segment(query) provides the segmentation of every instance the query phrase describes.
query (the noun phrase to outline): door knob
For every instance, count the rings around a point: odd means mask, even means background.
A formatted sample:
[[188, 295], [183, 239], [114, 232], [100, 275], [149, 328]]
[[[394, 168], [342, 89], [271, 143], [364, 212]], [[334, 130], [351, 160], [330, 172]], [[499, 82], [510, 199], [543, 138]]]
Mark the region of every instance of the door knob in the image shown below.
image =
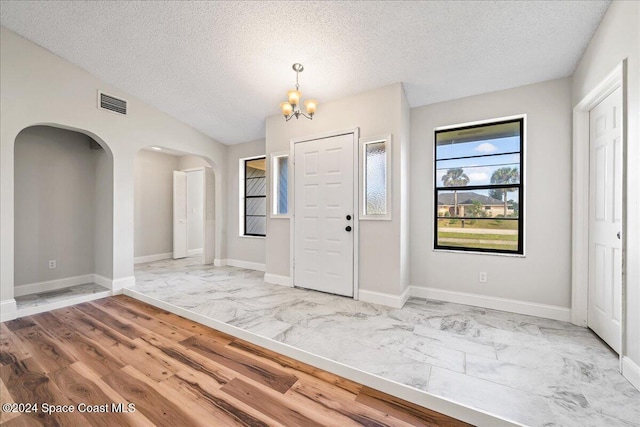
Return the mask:
[[349, 232], [352, 230], [352, 227], [350, 226], [346, 226], [345, 229], [348, 233]]
[[351, 220], [352, 216], [351, 218], [351, 215], [347, 215], [346, 218], [347, 220]]
[[617, 238], [620, 239], [621, 239], [621, 232], [619, 232], [621, 231], [617, 232]]

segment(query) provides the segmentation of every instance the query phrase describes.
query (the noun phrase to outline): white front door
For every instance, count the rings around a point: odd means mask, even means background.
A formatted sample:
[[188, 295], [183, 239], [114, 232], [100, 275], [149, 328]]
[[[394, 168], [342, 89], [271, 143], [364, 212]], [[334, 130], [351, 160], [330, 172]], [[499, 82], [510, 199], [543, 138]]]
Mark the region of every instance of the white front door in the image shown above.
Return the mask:
[[174, 171], [173, 174], [173, 259], [183, 258], [187, 256], [188, 244], [187, 245], [188, 234], [187, 211], [187, 173], [182, 171]]
[[303, 142], [294, 144], [294, 285], [300, 287], [347, 296], [354, 296], [354, 230], [357, 214], [354, 210], [354, 154], [355, 146], [354, 133]]
[[589, 220], [589, 283], [588, 306], [588, 326], [617, 352], [621, 351], [622, 251], [621, 239], [622, 227], [622, 132], [621, 128], [622, 106], [622, 88], [618, 88], [593, 109], [590, 112], [590, 169]]

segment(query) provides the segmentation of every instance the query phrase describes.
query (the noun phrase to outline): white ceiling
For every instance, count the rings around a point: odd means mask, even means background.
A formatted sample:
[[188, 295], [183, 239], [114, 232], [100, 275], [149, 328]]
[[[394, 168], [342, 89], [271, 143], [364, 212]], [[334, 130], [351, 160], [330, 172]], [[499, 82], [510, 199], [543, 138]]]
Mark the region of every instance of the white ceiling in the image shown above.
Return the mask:
[[299, 78], [303, 99], [316, 98], [320, 102], [315, 120], [322, 120], [322, 103], [396, 82], [402, 82], [411, 107], [493, 91], [571, 75], [586, 46], [609, 5], [609, 1], [517, 1], [339, 2], [251, 2], [17, 1], [1, 1], [0, 24], [46, 48], [118, 88], [175, 117], [223, 143], [230, 144], [264, 138], [264, 117], [279, 114], [279, 105], [296, 80], [290, 65], [300, 61], [306, 68]]

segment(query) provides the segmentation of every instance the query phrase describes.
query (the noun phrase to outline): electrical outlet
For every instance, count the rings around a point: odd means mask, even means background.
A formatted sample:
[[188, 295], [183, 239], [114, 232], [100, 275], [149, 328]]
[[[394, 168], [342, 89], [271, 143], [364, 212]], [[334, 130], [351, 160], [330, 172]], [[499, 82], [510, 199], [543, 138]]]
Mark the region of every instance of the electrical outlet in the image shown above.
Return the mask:
[[487, 283], [488, 278], [487, 273], [488, 272], [479, 272], [479, 282], [483, 283]]
[[56, 260], [49, 260], [49, 269], [53, 269], [57, 268], [57, 264]]

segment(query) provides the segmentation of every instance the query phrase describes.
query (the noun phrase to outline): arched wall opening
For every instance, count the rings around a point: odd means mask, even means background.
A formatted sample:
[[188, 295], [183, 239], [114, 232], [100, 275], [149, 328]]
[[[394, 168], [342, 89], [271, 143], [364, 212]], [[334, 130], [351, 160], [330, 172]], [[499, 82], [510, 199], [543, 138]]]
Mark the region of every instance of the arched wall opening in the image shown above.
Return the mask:
[[216, 256], [216, 240], [221, 237], [215, 231], [215, 163], [205, 157], [162, 147], [145, 147], [136, 154], [134, 169], [134, 264], [170, 259], [188, 258], [195, 263], [213, 264]]
[[16, 136], [14, 150], [14, 292], [20, 310], [20, 296], [46, 293], [92, 283], [105, 287], [104, 291], [111, 291], [113, 275], [113, 155], [105, 142], [90, 132], [55, 124], [38, 124], [24, 129]]

